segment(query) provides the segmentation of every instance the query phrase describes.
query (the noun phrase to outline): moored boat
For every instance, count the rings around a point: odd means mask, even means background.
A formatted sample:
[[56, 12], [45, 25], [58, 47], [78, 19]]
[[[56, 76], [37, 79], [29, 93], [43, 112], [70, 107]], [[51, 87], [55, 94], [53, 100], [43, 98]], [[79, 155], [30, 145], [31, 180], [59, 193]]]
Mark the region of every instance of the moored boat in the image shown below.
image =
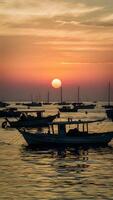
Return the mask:
[[35, 102], [34, 101], [27, 103], [23, 103], [24, 106], [33, 107], [41, 107], [42, 105], [42, 103], [40, 102]]
[[11, 108], [5, 108], [7, 109], [0, 110], [0, 117], [19, 117], [21, 114], [21, 112], [16, 109], [18, 108], [9, 107]]
[[[48, 126], [48, 123], [52, 122], [55, 118], [59, 117], [59, 113], [55, 114], [56, 115], [43, 116], [43, 114], [44, 110], [39, 110], [41, 111], [26, 111], [22, 112], [22, 113], [19, 119], [15, 121], [10, 121], [10, 120], [6, 118], [6, 120], [2, 123], [2, 127], [4, 128], [8, 127], [12, 128], [16, 128], [25, 127], [25, 128], [44, 127]], [[36, 116], [30, 114], [28, 114], [32, 112], [32, 113], [36, 113]]]
[[79, 110], [74, 106], [61, 106], [63, 107], [59, 108], [59, 111], [62, 112], [77, 112]]
[[96, 104], [92, 104], [78, 103], [73, 103], [74, 107], [77, 109], [94, 109], [96, 106]]
[[[20, 133], [21, 133], [28, 145], [33, 146], [38, 146], [36, 147], [45, 146], [54, 146], [52, 147], [59, 146], [75, 146], [73, 147], [84, 145], [88, 146], [89, 145], [106, 145], [112, 140], [113, 136], [113, 132], [97, 133], [92, 133], [90, 134], [88, 130], [88, 124], [91, 123], [102, 121], [103, 120], [86, 121], [82, 121], [78, 120], [80, 121], [71, 121], [59, 122], [55, 122], [48, 124], [50, 125], [49, 128], [48, 133], [41, 133], [39, 132], [33, 133], [24, 129], [18, 129]], [[66, 126], [68, 125], [76, 125], [76, 128], [72, 129], [69, 129], [69, 131], [66, 131]], [[54, 126], [56, 126], [58, 127], [58, 131], [56, 135], [54, 131]], [[79, 130], [81, 124], [82, 126], [82, 131]]]

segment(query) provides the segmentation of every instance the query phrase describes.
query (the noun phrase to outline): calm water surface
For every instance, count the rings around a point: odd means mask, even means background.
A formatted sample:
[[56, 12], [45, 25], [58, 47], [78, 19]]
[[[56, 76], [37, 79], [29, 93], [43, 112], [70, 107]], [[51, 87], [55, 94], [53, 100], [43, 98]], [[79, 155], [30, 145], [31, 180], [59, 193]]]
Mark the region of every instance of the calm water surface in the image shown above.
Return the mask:
[[[113, 199], [113, 140], [109, 146], [105, 148], [90, 149], [61, 149], [35, 150], [28, 148], [24, 140], [17, 130], [14, 129], [10, 130], [6, 130], [0, 129], [0, 199], [15, 200], [25, 199], [30, 200], [69, 200], [82, 199], [86, 200], [91, 199], [97, 200], [95, 199]], [[92, 119], [102, 117], [106, 116], [105, 115], [104, 111], [99, 108], [90, 112], [86, 115], [82, 110], [82, 112], [73, 114], [71, 112], [69, 115], [79, 119], [84, 118]], [[113, 123], [108, 120], [100, 124], [93, 124], [91, 128], [92, 131], [100, 131], [113, 130]], [[49, 106], [51, 107], [45, 107], [48, 114], [56, 112], [56, 107]], [[61, 114], [62, 120], [67, 117], [67, 114]], [[0, 124], [2, 123], [3, 119], [0, 119]]]

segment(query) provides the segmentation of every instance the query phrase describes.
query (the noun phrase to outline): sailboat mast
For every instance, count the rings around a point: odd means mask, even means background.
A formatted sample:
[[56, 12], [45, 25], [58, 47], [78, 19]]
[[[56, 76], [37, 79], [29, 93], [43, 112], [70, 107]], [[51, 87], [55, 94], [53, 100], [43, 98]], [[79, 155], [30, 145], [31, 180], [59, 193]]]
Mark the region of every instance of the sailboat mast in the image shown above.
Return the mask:
[[110, 107], [110, 103], [111, 93], [110, 89], [111, 90], [110, 82], [109, 80], [108, 87], [108, 104]]
[[50, 101], [50, 94], [48, 90], [47, 101], [48, 105]]
[[78, 87], [78, 96], [77, 94], [78, 98], [78, 103], [80, 103], [80, 87]]
[[63, 102], [63, 96], [62, 91], [62, 87], [61, 85], [60, 91], [61, 103]]
[[32, 103], [33, 101], [33, 95], [31, 93], [30, 97]]

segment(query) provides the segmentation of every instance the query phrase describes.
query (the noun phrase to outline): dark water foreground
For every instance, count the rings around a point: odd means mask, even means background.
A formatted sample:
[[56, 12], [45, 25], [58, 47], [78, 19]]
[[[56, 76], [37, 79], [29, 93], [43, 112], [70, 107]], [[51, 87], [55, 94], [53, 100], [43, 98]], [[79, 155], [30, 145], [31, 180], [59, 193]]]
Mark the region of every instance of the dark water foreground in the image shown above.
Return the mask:
[[113, 148], [111, 147], [102, 148], [94, 149], [64, 149], [34, 150], [26, 147], [22, 145], [14, 145], [6, 143], [1, 143], [0, 146], [0, 200], [7, 199], [15, 200], [25, 199], [29, 200], [42, 199], [46, 200], [51, 199], [51, 200], [56, 199], [107, 199], [113, 199]]
[[[69, 149], [71, 148], [63, 149], [33, 149], [26, 147], [24, 140], [17, 130], [14, 129], [10, 130], [6, 130], [0, 129], [0, 200], [19, 200], [23, 199], [30, 200], [80, 200], [89, 200], [87, 199], [102, 200], [113, 199], [113, 139], [109, 146], [105, 148], [91, 148], [85, 149], [81, 148], [77, 149]], [[105, 121], [99, 129], [100, 131], [113, 130], [113, 122]], [[102, 113], [90, 113], [89, 116], [91, 118], [98, 114], [100, 116], [105, 114]], [[92, 125], [91, 129], [96, 131], [97, 126]], [[78, 113], [74, 115], [80, 117], [83, 115]]]

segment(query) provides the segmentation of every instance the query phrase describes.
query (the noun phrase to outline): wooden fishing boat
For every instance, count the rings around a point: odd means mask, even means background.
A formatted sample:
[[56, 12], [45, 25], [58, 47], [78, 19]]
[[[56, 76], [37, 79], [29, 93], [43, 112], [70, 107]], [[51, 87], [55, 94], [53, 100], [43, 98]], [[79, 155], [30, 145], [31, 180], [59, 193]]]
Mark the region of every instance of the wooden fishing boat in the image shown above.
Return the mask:
[[[43, 115], [44, 110], [40, 110], [42, 111], [26, 111], [22, 112], [22, 114], [18, 120], [14, 121], [10, 121], [10, 120], [6, 118], [6, 120], [2, 123], [2, 127], [4, 128], [8, 127], [13, 128], [17, 128], [22, 127], [29, 128], [40, 127], [44, 127], [48, 126], [48, 123], [52, 122], [55, 118], [59, 117], [59, 113], [58, 113], [54, 115], [44, 116]], [[36, 116], [30, 114], [28, 114], [32, 112], [32, 113], [36, 113]]]
[[[73, 147], [84, 145], [88, 146], [89, 145], [106, 145], [112, 140], [113, 136], [113, 132], [97, 133], [89, 133], [88, 128], [89, 123], [92, 123], [101, 121], [103, 120], [97, 120], [93, 121], [72, 121], [58, 122], [54, 122], [49, 124], [49, 128], [48, 133], [41, 133], [39, 132], [33, 133], [24, 129], [19, 129], [17, 130], [21, 133], [28, 145], [32, 146], [42, 147], [49, 146], [47, 147], [54, 146], [52, 147], [59, 146], [75, 146]], [[72, 129], [69, 129], [69, 131], [66, 131], [66, 126], [68, 125], [76, 125], [76, 128]], [[57, 134], [55, 134], [54, 129], [55, 131], [54, 126], [57, 126], [58, 130]], [[80, 126], [82, 126], [82, 131], [80, 131]]]

